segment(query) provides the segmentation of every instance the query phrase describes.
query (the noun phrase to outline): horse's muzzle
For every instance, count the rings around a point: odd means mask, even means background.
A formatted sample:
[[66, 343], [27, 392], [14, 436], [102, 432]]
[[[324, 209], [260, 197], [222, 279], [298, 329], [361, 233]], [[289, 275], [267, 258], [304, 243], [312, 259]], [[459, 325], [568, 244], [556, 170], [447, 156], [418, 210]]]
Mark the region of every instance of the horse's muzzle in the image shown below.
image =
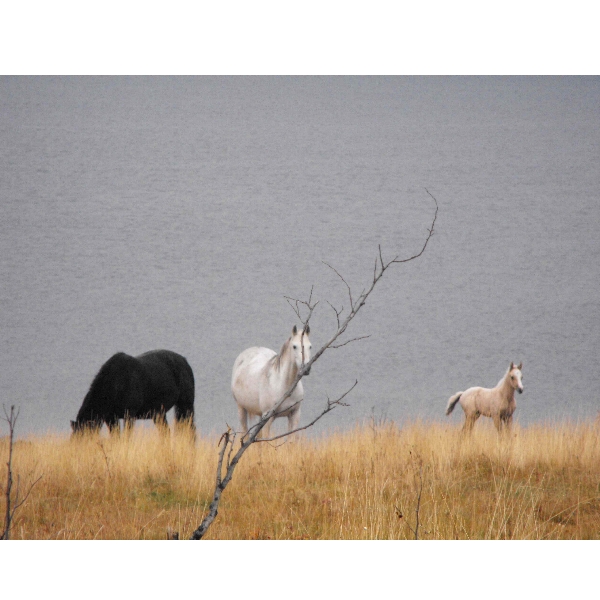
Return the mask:
[[520, 394], [522, 394], [524, 390], [522, 389], [524, 388], [518, 388], [519, 395]]
[[304, 376], [308, 376], [310, 374], [311, 368], [312, 367], [307, 367], [309, 368], [306, 368], [303, 374]]

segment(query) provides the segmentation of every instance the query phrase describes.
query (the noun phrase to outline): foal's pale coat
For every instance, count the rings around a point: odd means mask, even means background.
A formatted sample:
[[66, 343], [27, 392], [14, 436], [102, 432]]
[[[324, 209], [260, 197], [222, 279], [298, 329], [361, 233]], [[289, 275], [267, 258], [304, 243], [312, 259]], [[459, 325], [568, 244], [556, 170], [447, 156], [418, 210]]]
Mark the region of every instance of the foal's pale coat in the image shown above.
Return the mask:
[[[248, 432], [248, 415], [261, 417], [273, 408], [291, 386], [300, 369], [311, 359], [311, 345], [309, 339], [310, 329], [308, 325], [301, 332], [294, 326], [291, 337], [284, 343], [279, 354], [270, 349], [262, 347], [251, 347], [242, 352], [235, 361], [232, 374], [232, 393], [237, 404], [241, 426], [244, 432]], [[263, 429], [263, 437], [268, 438], [273, 419], [285, 416], [288, 418], [288, 432], [296, 428], [300, 414], [300, 404], [303, 398], [303, 388], [301, 380], [291, 395], [285, 401]]]
[[450, 414], [459, 401], [465, 415], [464, 431], [471, 431], [476, 421], [481, 415], [491, 417], [499, 433], [503, 427], [509, 430], [512, 423], [512, 416], [516, 408], [514, 393], [516, 389], [521, 394], [523, 390], [522, 363], [516, 367], [511, 361], [508, 371], [497, 385], [491, 389], [479, 387], [473, 387], [452, 396], [448, 401], [446, 415]]

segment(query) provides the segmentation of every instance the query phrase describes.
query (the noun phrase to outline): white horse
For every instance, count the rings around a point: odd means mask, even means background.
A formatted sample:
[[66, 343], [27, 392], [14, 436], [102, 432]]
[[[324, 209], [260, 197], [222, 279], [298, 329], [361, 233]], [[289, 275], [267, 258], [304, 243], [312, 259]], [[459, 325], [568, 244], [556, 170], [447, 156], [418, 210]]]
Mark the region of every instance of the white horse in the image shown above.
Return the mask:
[[481, 415], [491, 417], [498, 431], [504, 426], [507, 430], [511, 428], [513, 414], [516, 408], [514, 394], [515, 390], [522, 394], [523, 388], [522, 363], [516, 366], [511, 362], [508, 371], [495, 387], [491, 389], [479, 387], [472, 387], [463, 392], [459, 392], [450, 398], [447, 405], [446, 415], [450, 415], [458, 401], [463, 409], [466, 418], [463, 431], [470, 432], [476, 421]]
[[[233, 396], [238, 406], [240, 422], [245, 434], [248, 430], [248, 415], [255, 415], [260, 418], [273, 408], [291, 386], [299, 371], [311, 358], [311, 346], [309, 339], [310, 328], [307, 324], [301, 332], [294, 325], [291, 336], [283, 345], [278, 355], [271, 349], [260, 347], [252, 347], [243, 351], [234, 362], [231, 385]], [[303, 398], [303, 388], [301, 380], [288, 399], [284, 401], [277, 412], [263, 428], [263, 437], [268, 438], [272, 422], [276, 418], [288, 416], [288, 432], [296, 428], [300, 414], [300, 404]], [[310, 369], [304, 374], [309, 375]]]

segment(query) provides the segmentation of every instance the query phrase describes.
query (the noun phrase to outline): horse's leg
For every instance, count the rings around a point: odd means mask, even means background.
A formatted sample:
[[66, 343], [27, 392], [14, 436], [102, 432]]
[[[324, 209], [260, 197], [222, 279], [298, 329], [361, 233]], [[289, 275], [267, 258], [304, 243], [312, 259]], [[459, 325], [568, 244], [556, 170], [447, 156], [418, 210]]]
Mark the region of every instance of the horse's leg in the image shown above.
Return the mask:
[[175, 419], [174, 423], [176, 432], [178, 433], [184, 432], [187, 434], [191, 434], [192, 439], [195, 441], [196, 437], [196, 430], [194, 422], [194, 409], [193, 405], [180, 406], [179, 404], [175, 406]]
[[248, 414], [246, 410], [242, 407], [238, 405], [238, 413], [241, 427], [243, 434], [247, 433], [248, 429]]
[[153, 415], [153, 420], [157, 428], [162, 435], [168, 436], [169, 432], [168, 422], [167, 421], [165, 412], [160, 411]]
[[[512, 423], [512, 415], [508, 416], [506, 416], [502, 417], [501, 422], [501, 433], [506, 436], [508, 436], [509, 435]], [[499, 432], [500, 434], [500, 429]]]
[[127, 413], [124, 419], [124, 431], [126, 439], [129, 439], [132, 433], [134, 425], [134, 418], [129, 416]]
[[110, 435], [112, 436], [114, 435], [119, 436], [120, 434], [120, 426], [119, 419], [114, 417], [110, 417], [110, 418], [105, 419], [105, 421], [109, 430]]
[[299, 420], [300, 414], [300, 408], [297, 409], [297, 410], [292, 413], [291, 412], [288, 416], [288, 433], [293, 431], [297, 428]]
[[268, 439], [270, 436], [270, 431], [275, 417], [271, 417], [267, 422], [261, 431], [261, 436], [259, 436], [263, 439]]
[[508, 416], [505, 421], [505, 428], [507, 432], [509, 434], [512, 428], [513, 415], [512, 414]]
[[469, 434], [473, 426], [472, 421], [471, 423], [472, 419], [467, 415], [465, 415], [465, 421], [463, 425], [462, 432], [464, 435]]
[[498, 414], [492, 416], [493, 421], [498, 433], [500, 434], [502, 433], [503, 419]]
[[111, 437], [115, 435], [118, 436], [121, 432], [121, 427], [119, 424], [119, 420], [115, 417], [108, 417], [103, 421], [105, 422]]
[[471, 433], [475, 423], [479, 417], [479, 413], [471, 413], [469, 414], [465, 413], [465, 422], [463, 428], [463, 433], [467, 434]]

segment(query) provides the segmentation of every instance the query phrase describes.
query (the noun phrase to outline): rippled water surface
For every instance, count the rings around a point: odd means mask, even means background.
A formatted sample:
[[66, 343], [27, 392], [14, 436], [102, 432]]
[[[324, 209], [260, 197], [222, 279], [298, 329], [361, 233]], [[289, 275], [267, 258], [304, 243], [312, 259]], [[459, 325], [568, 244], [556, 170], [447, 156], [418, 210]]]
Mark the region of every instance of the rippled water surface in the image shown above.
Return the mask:
[[[230, 390], [231, 367], [239, 351], [256, 344], [278, 350], [298, 320], [283, 296], [307, 298], [312, 286], [320, 303], [311, 322], [313, 345], [320, 346], [332, 333], [336, 317], [327, 302], [348, 308], [347, 289], [323, 261], [335, 266], [357, 293], [370, 282], [379, 243], [385, 257], [410, 256], [421, 247], [435, 209], [426, 187], [440, 202], [436, 233], [422, 258], [388, 271], [348, 333], [372, 337], [326, 353], [305, 382], [304, 422], [358, 379], [348, 407], [328, 415], [315, 431], [347, 426], [372, 416], [397, 420], [443, 420], [447, 397], [472, 385], [495, 386], [512, 360], [523, 361], [525, 393], [518, 397], [517, 421], [523, 424], [564, 418], [589, 419], [599, 413], [600, 272], [600, 78], [0, 78], [0, 298], [1, 305], [0, 390], [2, 403], [21, 405], [19, 433], [67, 432], [96, 371], [117, 350], [132, 354], [163, 347], [186, 355], [196, 375], [196, 424], [204, 434], [238, 422]], [[447, 422], [460, 423], [460, 409]]]

